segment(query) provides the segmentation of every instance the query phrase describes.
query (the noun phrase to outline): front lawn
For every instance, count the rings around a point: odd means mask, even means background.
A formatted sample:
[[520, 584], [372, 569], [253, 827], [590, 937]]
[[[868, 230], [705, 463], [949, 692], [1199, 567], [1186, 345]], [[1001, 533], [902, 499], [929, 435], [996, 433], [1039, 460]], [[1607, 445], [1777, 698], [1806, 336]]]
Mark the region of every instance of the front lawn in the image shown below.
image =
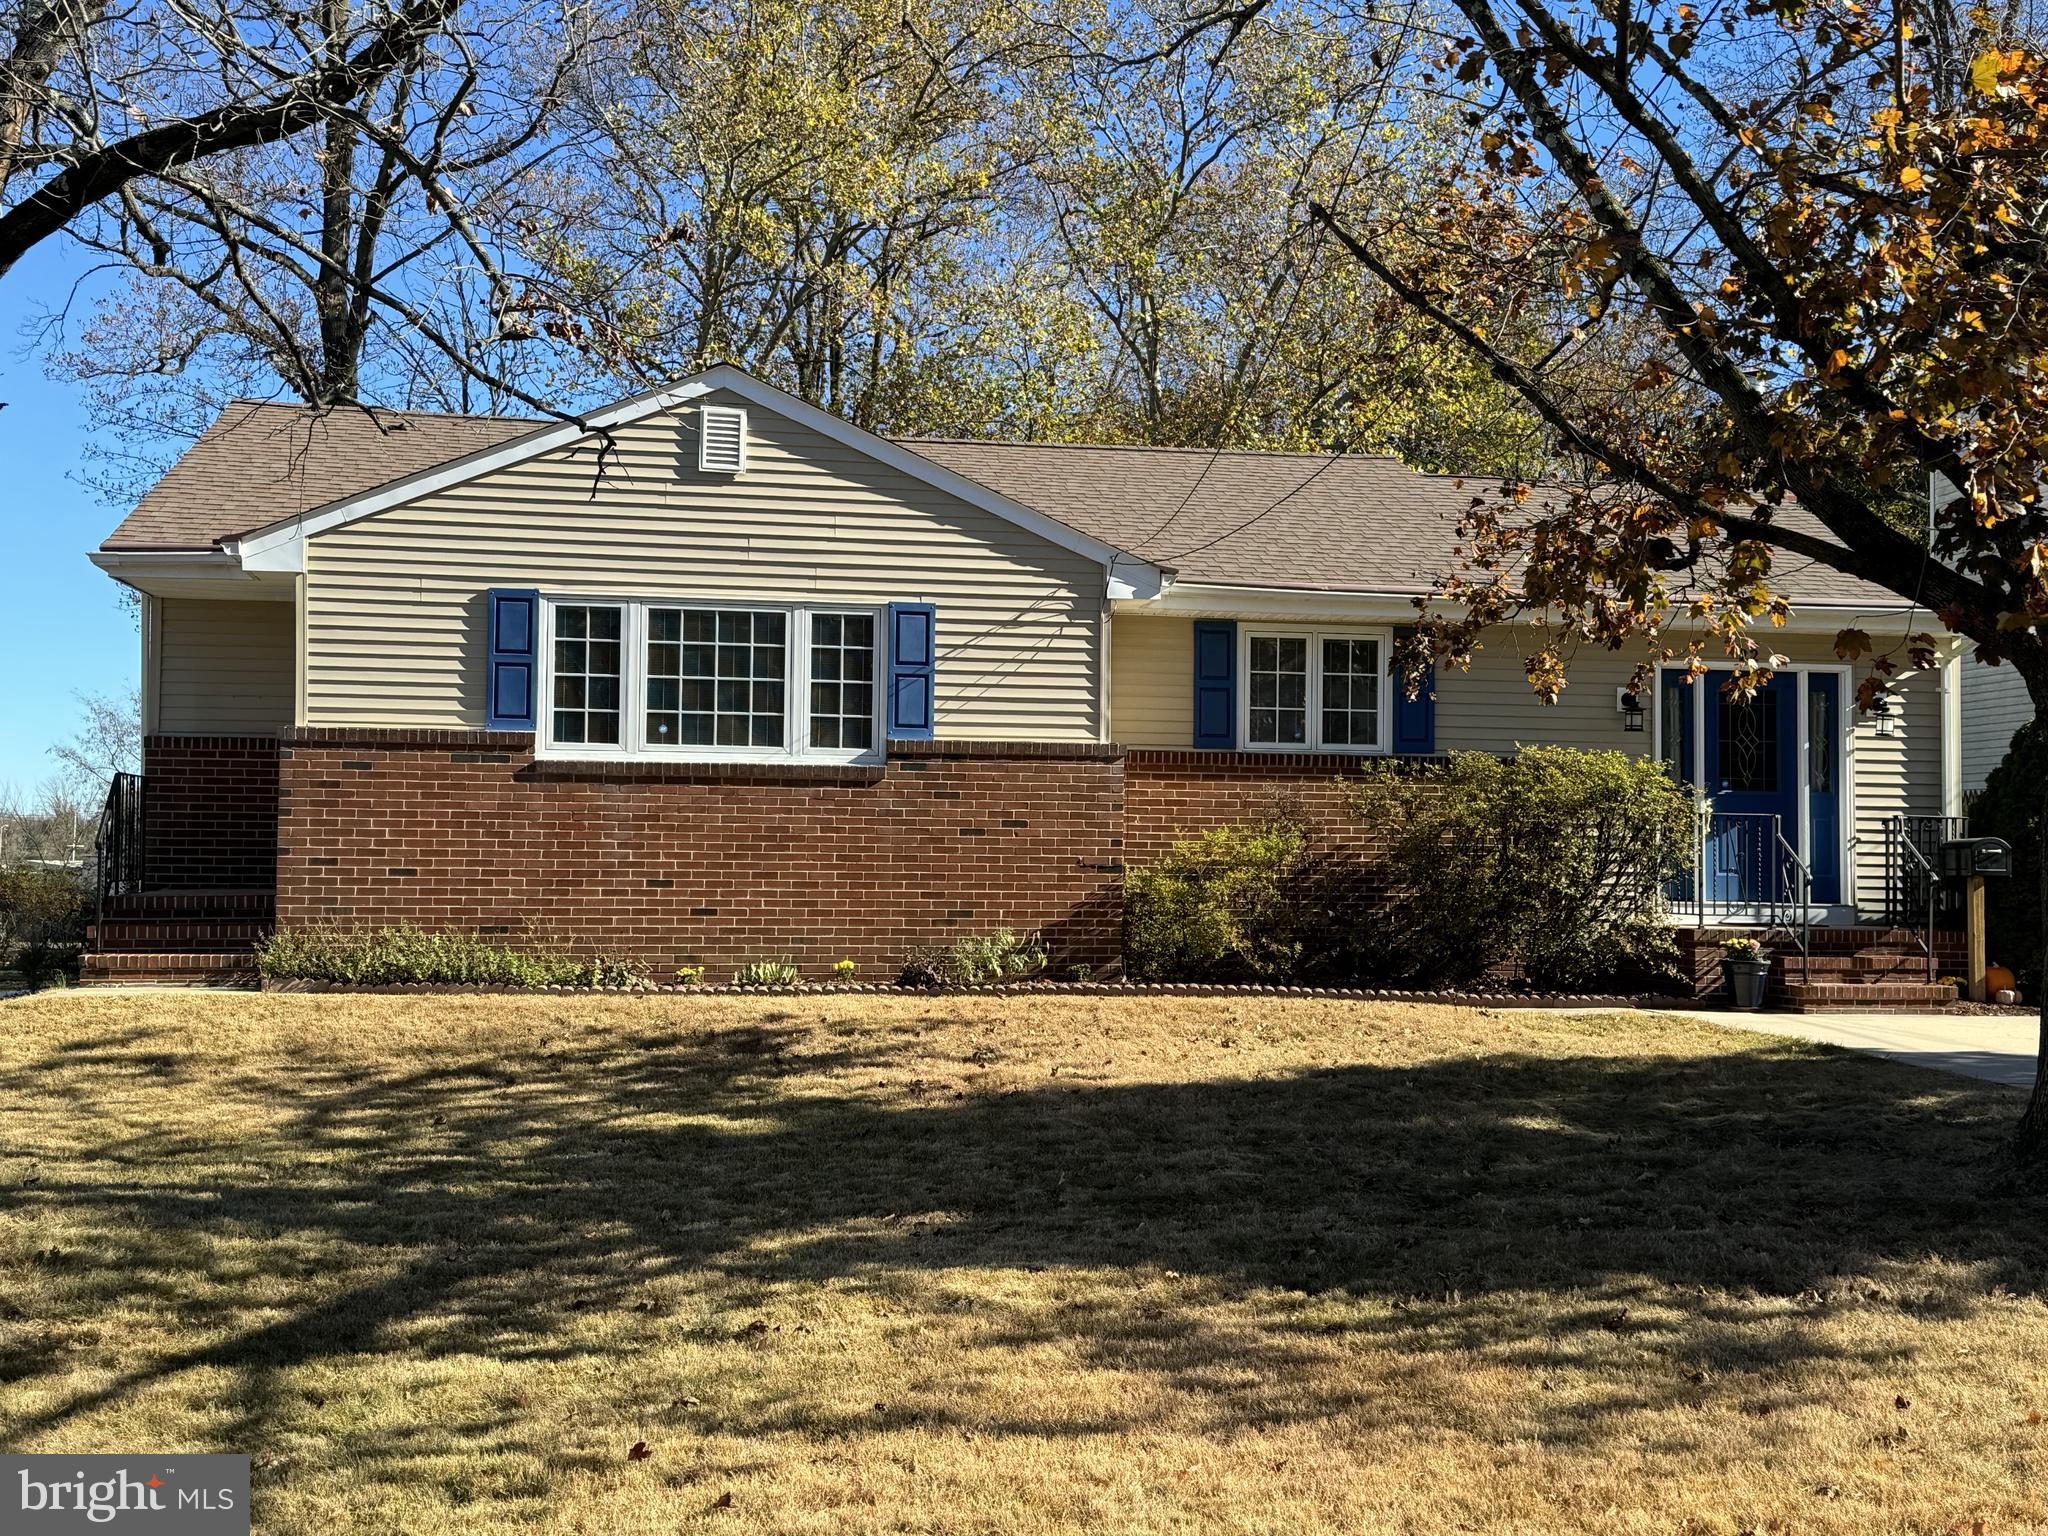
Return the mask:
[[1658, 1016], [1562, 1017], [1301, 1000], [147, 996], [74, 994], [0, 1003], [0, 1441], [7, 1449], [252, 1451], [259, 1529], [272, 1533], [733, 1532], [1188, 1533], [2006, 1533], [2048, 1523], [2048, 1199], [1995, 1192], [2014, 1095], [1961, 1080]]

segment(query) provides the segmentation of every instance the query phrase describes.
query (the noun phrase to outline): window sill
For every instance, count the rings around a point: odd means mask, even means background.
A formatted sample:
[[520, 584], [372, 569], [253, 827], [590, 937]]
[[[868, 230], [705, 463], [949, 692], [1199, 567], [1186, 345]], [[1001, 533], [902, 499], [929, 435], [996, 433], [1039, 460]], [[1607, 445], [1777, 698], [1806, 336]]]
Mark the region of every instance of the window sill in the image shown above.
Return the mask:
[[535, 758], [518, 776], [538, 782], [639, 782], [813, 784], [873, 784], [881, 781], [885, 773], [884, 763], [847, 763], [787, 761], [669, 761], [641, 758], [582, 758], [552, 756]]

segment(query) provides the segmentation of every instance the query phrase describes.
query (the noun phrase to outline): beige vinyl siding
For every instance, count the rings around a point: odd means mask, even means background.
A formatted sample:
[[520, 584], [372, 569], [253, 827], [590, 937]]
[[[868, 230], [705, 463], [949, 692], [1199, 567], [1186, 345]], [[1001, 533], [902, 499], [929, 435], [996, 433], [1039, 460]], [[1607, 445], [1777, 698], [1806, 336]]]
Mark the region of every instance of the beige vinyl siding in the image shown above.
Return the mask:
[[1112, 620], [1111, 721], [1113, 738], [1125, 746], [1187, 748], [1193, 744], [1193, 620], [1179, 617], [1156, 617], [1119, 611]]
[[2018, 729], [2033, 717], [2033, 707], [2021, 678], [2011, 666], [1987, 667], [1966, 656], [1960, 668], [1962, 694], [1961, 711], [1962, 788], [1967, 794], [1981, 789], [1992, 770], [2002, 762]]
[[737, 477], [699, 472], [695, 406], [619, 428], [600, 474], [595, 444], [561, 450], [314, 536], [307, 546], [306, 712], [309, 724], [474, 728], [484, 724], [484, 593], [493, 586], [536, 587], [550, 594], [822, 600], [864, 605], [927, 600], [937, 608], [936, 732], [944, 739], [1095, 739], [1105, 575], [1100, 565], [757, 406], [748, 407], [748, 471]]
[[[1585, 651], [1571, 660], [1569, 685], [1555, 706], [1537, 700], [1524, 675], [1524, 657], [1536, 640], [1533, 629], [1490, 632], [1468, 671], [1440, 667], [1437, 679], [1436, 742], [1439, 751], [1509, 752], [1519, 745], [1551, 744], [1643, 754], [1653, 750], [1653, 731], [1627, 732], [1616, 704], [1616, 691], [1628, 681], [1632, 665], [1623, 655]], [[1883, 899], [1883, 830], [1894, 814], [1935, 815], [1942, 811], [1940, 674], [1909, 671], [1901, 680], [1896, 732], [1880, 737], [1874, 719], [1857, 719], [1850, 742], [1855, 798], [1850, 854], [1857, 905], [1873, 912]], [[1112, 734], [1126, 746], [1186, 748], [1192, 744], [1192, 620], [1124, 612], [1113, 620]], [[1837, 665], [1831, 634], [1780, 634], [1770, 641], [1792, 664]], [[1897, 640], [1896, 626], [1871, 617], [1860, 621], [1883, 650]], [[1852, 707], [1856, 670], [1845, 681], [1845, 706]], [[1285, 628], [1286, 624], [1260, 620], [1262, 628]]]
[[151, 719], [160, 734], [268, 735], [293, 724], [295, 645], [294, 607], [288, 602], [154, 598], [156, 626], [152, 675], [146, 683], [155, 689]]

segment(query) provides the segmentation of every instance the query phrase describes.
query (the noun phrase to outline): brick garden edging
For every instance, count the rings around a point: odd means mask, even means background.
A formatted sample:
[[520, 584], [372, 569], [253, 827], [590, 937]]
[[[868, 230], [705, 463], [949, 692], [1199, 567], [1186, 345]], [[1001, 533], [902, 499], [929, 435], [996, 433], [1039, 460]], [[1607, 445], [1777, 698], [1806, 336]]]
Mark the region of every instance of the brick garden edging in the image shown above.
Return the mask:
[[1632, 994], [1587, 994], [1405, 990], [1327, 987], [1117, 982], [1029, 982], [946, 989], [901, 986], [891, 983], [805, 983], [792, 986], [761, 986], [726, 984], [655, 983], [613, 987], [478, 985], [435, 983], [360, 984], [263, 978], [259, 989], [266, 992], [377, 995], [582, 995], [586, 996], [689, 995], [712, 997], [865, 995], [922, 998], [969, 996], [1131, 996], [1297, 998], [1511, 1008], [1602, 1006], [1632, 1008], [1654, 999]]

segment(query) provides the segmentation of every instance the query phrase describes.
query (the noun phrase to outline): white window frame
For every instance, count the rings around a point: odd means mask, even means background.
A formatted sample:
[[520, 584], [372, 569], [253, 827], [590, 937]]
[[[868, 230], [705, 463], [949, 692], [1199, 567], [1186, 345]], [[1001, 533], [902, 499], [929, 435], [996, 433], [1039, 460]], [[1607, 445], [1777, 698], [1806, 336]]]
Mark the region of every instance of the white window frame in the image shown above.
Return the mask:
[[[709, 597], [696, 595], [624, 596], [616, 594], [543, 591], [539, 607], [535, 747], [536, 758], [612, 761], [872, 764], [885, 760], [884, 706], [887, 690], [886, 605], [809, 599]], [[648, 743], [646, 736], [648, 610], [673, 608], [782, 613], [788, 618], [785, 651], [785, 745], [773, 748]], [[555, 614], [556, 607], [607, 606], [622, 609], [621, 743], [617, 744], [557, 743], [552, 739], [554, 682]], [[813, 747], [811, 743], [810, 679], [812, 618], [820, 613], [870, 616], [875, 634], [873, 745], [865, 750]]]
[[[1237, 738], [1241, 750], [1266, 752], [1339, 753], [1354, 755], [1387, 755], [1390, 750], [1393, 702], [1392, 629], [1383, 627], [1258, 625], [1239, 625], [1237, 664]], [[1308, 714], [1306, 740], [1301, 743], [1254, 742], [1250, 736], [1250, 652], [1253, 639], [1301, 639], [1308, 643]], [[1369, 745], [1322, 742], [1323, 669], [1321, 644], [1326, 639], [1379, 641], [1380, 672], [1375, 741]]]

